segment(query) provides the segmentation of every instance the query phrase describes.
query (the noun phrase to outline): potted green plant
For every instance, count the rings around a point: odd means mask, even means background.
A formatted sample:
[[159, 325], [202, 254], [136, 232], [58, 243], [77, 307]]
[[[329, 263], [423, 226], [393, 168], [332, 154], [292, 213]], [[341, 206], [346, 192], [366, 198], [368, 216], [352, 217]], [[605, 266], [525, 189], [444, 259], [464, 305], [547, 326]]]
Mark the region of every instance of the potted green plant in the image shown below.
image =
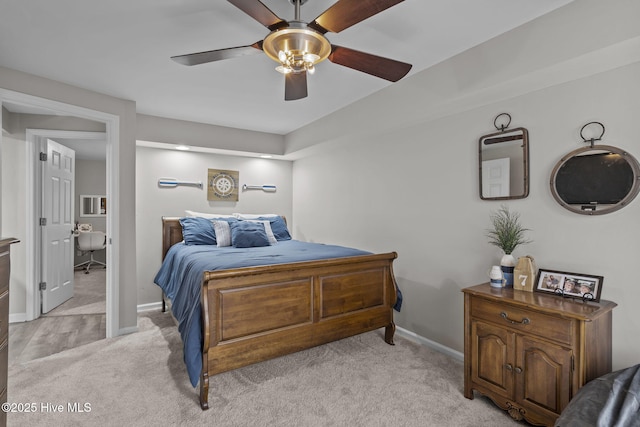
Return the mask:
[[490, 214], [490, 219], [493, 227], [486, 232], [489, 239], [489, 243], [500, 248], [504, 253], [500, 263], [507, 286], [513, 286], [513, 271], [515, 264], [515, 259], [512, 254], [516, 247], [532, 242], [525, 237], [525, 233], [530, 230], [523, 227], [520, 223], [520, 215], [515, 212], [511, 212], [506, 205], [502, 205], [499, 210]]

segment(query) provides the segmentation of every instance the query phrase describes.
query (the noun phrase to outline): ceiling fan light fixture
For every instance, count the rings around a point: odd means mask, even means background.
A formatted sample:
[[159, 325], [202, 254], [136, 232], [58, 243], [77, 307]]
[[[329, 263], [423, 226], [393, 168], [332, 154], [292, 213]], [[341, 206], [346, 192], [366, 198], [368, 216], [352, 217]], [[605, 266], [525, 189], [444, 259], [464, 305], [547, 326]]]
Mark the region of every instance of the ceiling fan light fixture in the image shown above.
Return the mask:
[[305, 23], [294, 21], [288, 27], [271, 32], [263, 41], [262, 49], [270, 58], [280, 64], [276, 69], [280, 72], [286, 74], [293, 72], [298, 73], [308, 71], [312, 73], [316, 64], [326, 59], [331, 52], [331, 43], [320, 33], [307, 27]]
[[292, 21], [283, 19], [275, 14], [260, 0], [227, 0], [232, 4], [271, 31], [264, 39], [249, 45], [199, 52], [171, 57], [171, 59], [181, 64], [190, 66], [234, 58], [259, 53], [264, 53], [278, 64], [276, 70], [285, 75], [285, 101], [297, 100], [307, 97], [307, 75], [314, 73], [316, 64], [328, 59], [333, 63], [392, 82], [402, 79], [411, 70], [411, 64], [331, 44], [324, 34], [328, 32], [338, 33], [405, 0], [335, 0], [331, 6], [310, 22], [303, 22], [300, 17], [300, 7], [309, 0], [288, 0], [295, 8], [295, 15]]

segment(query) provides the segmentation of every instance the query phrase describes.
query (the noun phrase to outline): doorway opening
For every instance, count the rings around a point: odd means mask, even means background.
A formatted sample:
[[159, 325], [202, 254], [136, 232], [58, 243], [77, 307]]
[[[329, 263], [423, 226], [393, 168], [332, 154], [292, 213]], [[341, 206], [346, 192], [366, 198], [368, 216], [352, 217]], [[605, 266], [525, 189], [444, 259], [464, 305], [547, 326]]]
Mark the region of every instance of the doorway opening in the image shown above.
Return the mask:
[[[104, 134], [106, 161], [106, 195], [112, 215], [106, 216], [106, 232], [107, 236], [106, 255], [106, 338], [118, 335], [119, 316], [118, 289], [116, 281], [119, 272], [117, 262], [119, 249], [117, 240], [110, 237], [118, 234], [119, 226], [118, 210], [119, 202], [118, 185], [119, 117], [111, 114], [11, 91], [0, 89], [0, 105], [32, 111], [42, 115], [64, 116], [85, 119], [103, 123], [105, 130]], [[37, 155], [37, 139], [45, 137], [64, 137], [63, 133], [55, 135], [45, 129], [27, 129], [26, 134], [25, 155], [24, 195], [20, 197], [26, 213], [21, 231], [24, 235], [24, 280], [25, 302], [24, 313], [12, 313], [10, 317], [12, 321], [27, 321], [37, 319], [40, 314], [40, 295], [38, 278], [36, 273], [41, 262], [41, 254], [39, 248], [39, 223], [38, 198], [42, 192], [41, 185], [37, 181], [37, 162], [33, 160]]]

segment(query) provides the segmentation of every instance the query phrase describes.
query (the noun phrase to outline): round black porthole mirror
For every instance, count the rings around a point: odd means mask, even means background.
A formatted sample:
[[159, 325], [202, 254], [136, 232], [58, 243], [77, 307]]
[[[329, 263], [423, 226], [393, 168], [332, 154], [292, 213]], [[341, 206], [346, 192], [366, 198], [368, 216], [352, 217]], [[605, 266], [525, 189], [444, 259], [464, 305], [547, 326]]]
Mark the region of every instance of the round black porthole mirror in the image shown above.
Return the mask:
[[636, 197], [640, 190], [640, 166], [635, 158], [627, 152], [616, 147], [605, 145], [590, 145], [570, 152], [560, 160], [552, 171], [550, 183], [552, 195], [561, 206], [573, 212], [588, 215], [596, 215], [610, 213], [620, 209], [628, 204]]

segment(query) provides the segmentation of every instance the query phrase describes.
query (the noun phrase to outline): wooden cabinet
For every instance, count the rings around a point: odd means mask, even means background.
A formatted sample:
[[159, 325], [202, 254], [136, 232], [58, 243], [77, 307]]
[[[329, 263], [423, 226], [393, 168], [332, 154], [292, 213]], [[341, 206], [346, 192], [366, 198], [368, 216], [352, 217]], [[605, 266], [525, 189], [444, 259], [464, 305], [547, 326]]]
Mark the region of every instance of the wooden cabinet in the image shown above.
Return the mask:
[[[7, 402], [7, 385], [8, 363], [8, 334], [9, 312], [9, 290], [10, 268], [10, 244], [18, 241], [12, 238], [6, 239], [0, 237], [0, 404]], [[7, 421], [5, 411], [0, 411], [0, 426], [5, 426]]]
[[587, 382], [611, 371], [611, 339], [612, 311], [616, 304], [609, 301], [585, 302], [539, 293], [515, 291], [511, 288], [493, 288], [486, 284], [464, 289], [465, 331], [465, 355], [464, 396], [472, 400], [476, 391], [487, 396], [517, 420], [524, 419], [533, 424], [551, 426], [578, 389]]

